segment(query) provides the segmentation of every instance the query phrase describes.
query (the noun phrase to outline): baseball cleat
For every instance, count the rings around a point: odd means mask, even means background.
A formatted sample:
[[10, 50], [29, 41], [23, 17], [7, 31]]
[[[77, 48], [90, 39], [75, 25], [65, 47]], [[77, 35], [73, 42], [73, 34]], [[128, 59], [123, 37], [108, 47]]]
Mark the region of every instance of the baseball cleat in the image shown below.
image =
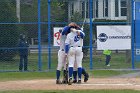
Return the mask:
[[63, 83], [59, 80], [56, 80], [56, 84], [61, 84]]
[[86, 73], [84, 78], [84, 82], [87, 82], [89, 77], [88, 73]]
[[78, 80], [77, 84], [81, 84], [81, 80]]
[[72, 78], [69, 78], [69, 80], [68, 85], [72, 85]]
[[77, 80], [73, 80], [73, 83], [77, 83]]
[[67, 80], [63, 80], [62, 83], [63, 84], [68, 84], [68, 81]]

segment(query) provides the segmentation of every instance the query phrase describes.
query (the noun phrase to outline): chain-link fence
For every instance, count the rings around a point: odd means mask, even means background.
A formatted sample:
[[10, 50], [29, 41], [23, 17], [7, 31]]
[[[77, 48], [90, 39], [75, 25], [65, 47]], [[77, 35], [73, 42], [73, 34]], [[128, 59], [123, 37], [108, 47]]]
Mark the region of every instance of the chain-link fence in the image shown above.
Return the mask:
[[[86, 35], [84, 39], [83, 53], [84, 51], [83, 66], [87, 69], [130, 69], [135, 68], [139, 69], [140, 63], [136, 61], [136, 57], [139, 57], [139, 54], [135, 56], [136, 53], [139, 53], [137, 47], [133, 45], [138, 44], [138, 35], [134, 29], [135, 28], [139, 29], [137, 25], [139, 25], [139, 18], [139, 7], [138, 9], [133, 5], [134, 1], [132, 0], [0, 0], [0, 14], [1, 12], [0, 19], [0, 71], [42, 71], [51, 70], [49, 69], [55, 70], [57, 66], [57, 53], [59, 49], [59, 46], [53, 46], [54, 38], [54, 28], [61, 28], [67, 25], [71, 22], [75, 22], [82, 28]], [[104, 39], [107, 38], [101, 34], [100, 38], [98, 28], [102, 26], [110, 28], [113, 27], [111, 26], [116, 27], [126, 26], [130, 27], [130, 33], [128, 33], [131, 38], [128, 43], [124, 41], [123, 42], [117, 41], [119, 42], [112, 42], [108, 45], [104, 44], [107, 46], [116, 46], [120, 45], [129, 46], [131, 47], [125, 49], [125, 48], [121, 49], [121, 48], [112, 49], [111, 57], [110, 66], [105, 66], [105, 55], [103, 55], [103, 49], [99, 49], [99, 38]], [[117, 31], [123, 35], [122, 30], [118, 30], [115, 28], [113, 31]], [[103, 33], [110, 32], [106, 29], [102, 29]], [[111, 32], [111, 35], [115, 35], [115, 33]], [[132, 15], [133, 12], [136, 15]], [[135, 53], [135, 49], [138, 51]], [[136, 17], [136, 20], [133, 18]], [[138, 2], [140, 1], [135, 1]], [[135, 26], [134, 24], [135, 21]], [[132, 34], [131, 32], [132, 29]]]

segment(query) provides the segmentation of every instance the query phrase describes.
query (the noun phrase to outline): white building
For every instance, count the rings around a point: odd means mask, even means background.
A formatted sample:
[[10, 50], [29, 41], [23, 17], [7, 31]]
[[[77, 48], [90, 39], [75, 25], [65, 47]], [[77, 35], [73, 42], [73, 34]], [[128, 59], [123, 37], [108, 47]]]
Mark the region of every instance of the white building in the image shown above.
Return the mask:
[[[127, 2], [128, 4], [127, 0], [93, 0], [93, 7], [92, 5], [93, 9], [92, 7], [93, 15], [93, 19], [102, 19], [117, 20], [127, 20]], [[70, 0], [69, 3], [69, 19], [74, 13], [75, 12], [79, 12], [82, 16], [82, 18], [86, 18], [88, 21], [89, 17], [89, 0]]]

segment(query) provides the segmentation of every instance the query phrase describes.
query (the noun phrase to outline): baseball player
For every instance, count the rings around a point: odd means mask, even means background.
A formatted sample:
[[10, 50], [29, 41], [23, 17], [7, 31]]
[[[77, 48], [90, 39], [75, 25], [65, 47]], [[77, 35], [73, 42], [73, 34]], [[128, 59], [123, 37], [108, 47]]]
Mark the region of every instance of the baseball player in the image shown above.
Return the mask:
[[[56, 84], [68, 83], [68, 73], [67, 75], [68, 71], [65, 69], [67, 69], [66, 66], [67, 68], [66, 59], [68, 57], [66, 57], [64, 52], [65, 48], [64, 49], [65, 45], [65, 42], [67, 34], [71, 33], [70, 32], [71, 27], [74, 27], [75, 25], [75, 23], [70, 23], [69, 25], [64, 27], [64, 28], [59, 30], [60, 34], [61, 32], [60, 39], [60, 48], [58, 52], [58, 64], [56, 72], [56, 76], [57, 80], [56, 79]], [[61, 70], [64, 66], [63, 76], [63, 80], [61, 83], [60, 78], [60, 74]]]
[[[75, 61], [74, 65], [73, 74], [73, 80], [74, 78], [73, 83], [77, 83], [77, 66]], [[82, 73], [84, 76], [84, 82], [87, 82], [89, 77], [89, 76], [85, 69], [82, 67]], [[76, 23], [72, 22], [68, 25], [70, 27], [74, 27], [76, 30], [81, 31], [81, 29]], [[83, 33], [84, 33], [84, 32], [83, 31]]]
[[67, 56], [68, 54], [69, 66], [69, 80], [68, 84], [71, 85], [72, 83], [72, 78], [74, 63], [76, 62], [77, 67], [78, 71], [78, 83], [81, 83], [82, 66], [82, 62], [83, 54], [82, 49], [83, 43], [83, 39], [85, 35], [83, 31], [81, 30], [77, 30], [73, 27], [70, 28], [71, 31], [67, 36], [65, 43], [65, 52]]
[[[66, 31], [68, 34], [69, 28], [70, 30], [69, 26], [65, 26], [64, 28], [59, 30], [60, 34], [60, 48], [58, 52], [58, 63], [56, 72], [56, 76], [57, 80], [56, 79], [56, 84], [62, 84], [62, 82], [60, 80], [60, 73], [62, 68], [64, 67], [63, 76], [64, 76], [63, 83], [67, 83], [68, 82], [66, 76], [67, 78], [67, 74], [65, 73], [67, 73], [66, 68], [66, 63], [65, 50], [65, 46], [66, 34], [67, 36]], [[64, 33], [65, 31], [65, 35]]]
[[[65, 61], [66, 61], [66, 57], [64, 57], [65, 55], [63, 50], [65, 45], [65, 41], [67, 34], [71, 33], [70, 32], [70, 28], [74, 27], [74, 28], [78, 29], [77, 28], [79, 29], [80, 27], [76, 24], [72, 22], [73, 23], [68, 24], [70, 25], [64, 27], [64, 29], [60, 29], [60, 34], [61, 32], [60, 39], [60, 50], [58, 52], [58, 64], [56, 73], [57, 81], [56, 79], [56, 84], [68, 83], [68, 76], [67, 65]], [[82, 68], [82, 73], [84, 76], [84, 82], [88, 82], [87, 81], [89, 77], [88, 73], [86, 72], [84, 68]], [[76, 68], [73, 73], [74, 80], [73, 83], [76, 83], [77, 81], [77, 67], [74, 68]], [[60, 78], [60, 72], [62, 68], [63, 67], [64, 67], [63, 76], [63, 80], [61, 83]]]

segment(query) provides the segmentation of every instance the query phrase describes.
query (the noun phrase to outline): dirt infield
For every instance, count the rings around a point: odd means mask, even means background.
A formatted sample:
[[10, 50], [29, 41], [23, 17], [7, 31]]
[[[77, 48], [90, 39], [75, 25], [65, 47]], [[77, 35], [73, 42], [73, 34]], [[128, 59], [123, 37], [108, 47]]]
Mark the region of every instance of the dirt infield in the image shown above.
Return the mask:
[[138, 78], [90, 78], [88, 82], [86, 83], [82, 82], [82, 84], [75, 84], [69, 85], [65, 84], [57, 85], [55, 83], [55, 79], [48, 79], [32, 80], [25, 80], [19, 81], [21, 80], [15, 81], [10, 81], [0, 82], [0, 89], [1, 91], [8, 90], [75, 90], [92, 89], [127, 89], [140, 90], [140, 79]]

